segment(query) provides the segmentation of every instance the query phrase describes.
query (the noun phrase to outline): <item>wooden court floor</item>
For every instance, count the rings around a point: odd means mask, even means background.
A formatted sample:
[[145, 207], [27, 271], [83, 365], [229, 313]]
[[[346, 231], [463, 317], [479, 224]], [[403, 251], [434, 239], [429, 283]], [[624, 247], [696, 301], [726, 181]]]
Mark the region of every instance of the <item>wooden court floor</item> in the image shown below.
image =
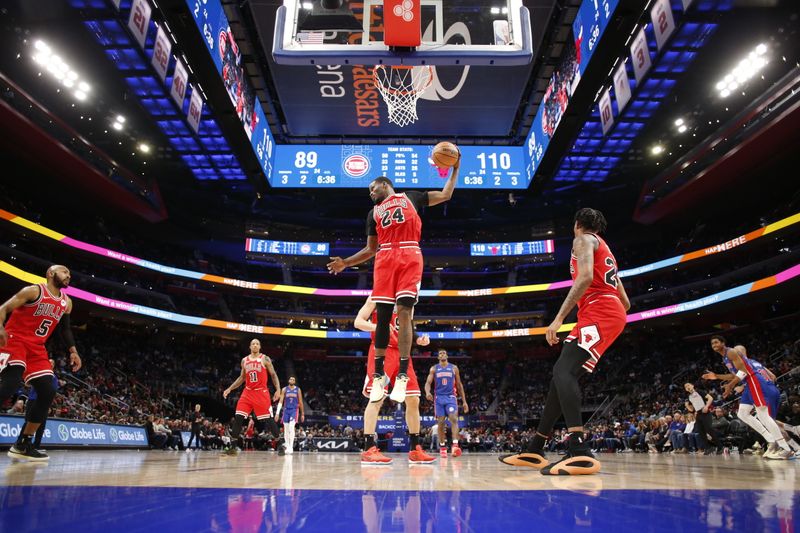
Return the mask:
[[53, 451], [48, 465], [14, 465], [10, 459], [0, 457], [0, 485], [128, 486], [155, 487], [298, 489], [350, 490], [479, 491], [572, 489], [605, 490], [629, 489], [642, 490], [677, 489], [700, 490], [731, 489], [762, 490], [798, 490], [798, 473], [800, 461], [768, 461], [756, 456], [682, 456], [637, 454], [601, 454], [602, 470], [598, 475], [574, 477], [546, 477], [531, 469], [510, 467], [500, 463], [495, 454], [466, 454], [459, 458], [439, 459], [431, 465], [409, 465], [405, 454], [390, 454], [396, 461], [389, 467], [361, 467], [358, 454], [314, 453], [298, 453], [283, 457], [271, 452], [244, 452], [233, 458], [216, 452], [134, 451]]

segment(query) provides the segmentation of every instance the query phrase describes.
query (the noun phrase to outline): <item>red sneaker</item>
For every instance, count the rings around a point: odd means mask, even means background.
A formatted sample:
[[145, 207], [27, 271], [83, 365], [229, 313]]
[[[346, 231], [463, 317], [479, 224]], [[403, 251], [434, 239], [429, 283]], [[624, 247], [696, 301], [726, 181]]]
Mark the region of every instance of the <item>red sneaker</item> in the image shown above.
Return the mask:
[[377, 447], [374, 446], [369, 449], [361, 453], [361, 465], [389, 465], [394, 461], [390, 458], [383, 455]]
[[439, 453], [441, 458], [447, 458], [448, 455], [447, 448], [443, 447], [441, 447]]
[[409, 453], [409, 462], [413, 464], [427, 464], [435, 462], [436, 458], [425, 453], [420, 445], [417, 445], [415, 449], [411, 450]]
[[458, 445], [454, 445], [453, 444], [451, 454], [452, 452], [453, 457], [459, 457], [462, 455], [462, 451]]

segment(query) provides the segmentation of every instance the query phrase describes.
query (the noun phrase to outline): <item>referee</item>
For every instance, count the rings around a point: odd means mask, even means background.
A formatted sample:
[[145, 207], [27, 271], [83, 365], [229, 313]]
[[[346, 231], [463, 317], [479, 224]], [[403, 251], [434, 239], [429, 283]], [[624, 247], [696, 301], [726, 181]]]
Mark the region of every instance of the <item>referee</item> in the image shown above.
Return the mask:
[[713, 402], [713, 397], [707, 392], [704, 397], [701, 393], [697, 391], [692, 383], [685, 383], [684, 388], [689, 394], [688, 400], [686, 404], [687, 409], [694, 410], [696, 414], [695, 431], [698, 435], [698, 441], [700, 445], [704, 450], [704, 455], [710, 455], [714, 453], [708, 442], [707, 437], [709, 434], [717, 447], [717, 451], [721, 451], [721, 440], [717, 432], [712, 426], [712, 420], [711, 409]]

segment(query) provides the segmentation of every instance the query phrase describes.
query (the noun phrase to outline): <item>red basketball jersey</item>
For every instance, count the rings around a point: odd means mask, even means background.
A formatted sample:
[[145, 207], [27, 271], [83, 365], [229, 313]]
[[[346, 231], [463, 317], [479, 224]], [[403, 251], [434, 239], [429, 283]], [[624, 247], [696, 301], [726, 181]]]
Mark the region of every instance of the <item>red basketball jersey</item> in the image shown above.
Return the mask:
[[265, 356], [261, 355], [256, 359], [252, 359], [249, 355], [242, 359], [242, 366], [245, 372], [245, 379], [246, 389], [251, 390], [267, 390], [267, 385], [268, 371], [264, 361]]
[[420, 216], [411, 199], [405, 193], [398, 193], [388, 197], [381, 203], [374, 207], [373, 215], [376, 225], [378, 245], [391, 244], [401, 245], [403, 244], [418, 245], [421, 237], [422, 221]]
[[57, 326], [67, 309], [67, 297], [63, 293], [60, 299], [51, 294], [45, 284], [39, 284], [40, 293], [38, 298], [33, 302], [24, 305], [13, 311], [5, 327], [8, 333], [22, 338], [36, 344], [44, 344]]
[[[397, 312], [396, 314], [396, 307], [392, 314], [390, 324], [390, 334], [388, 347], [395, 348], [399, 347], [398, 335], [399, 329], [399, 322]], [[377, 324], [377, 310], [374, 310], [371, 319], [372, 323]], [[371, 338], [374, 345], [375, 339], [375, 332], [371, 332]]]
[[[601, 295], [618, 295], [617, 262], [605, 241], [597, 235], [589, 234], [596, 238], [600, 244], [594, 253], [594, 266], [592, 280], [591, 284], [577, 304], [580, 309], [587, 301], [594, 299]], [[570, 267], [570, 273], [573, 280], [578, 276], [578, 268], [577, 259], [573, 252], [571, 256]]]

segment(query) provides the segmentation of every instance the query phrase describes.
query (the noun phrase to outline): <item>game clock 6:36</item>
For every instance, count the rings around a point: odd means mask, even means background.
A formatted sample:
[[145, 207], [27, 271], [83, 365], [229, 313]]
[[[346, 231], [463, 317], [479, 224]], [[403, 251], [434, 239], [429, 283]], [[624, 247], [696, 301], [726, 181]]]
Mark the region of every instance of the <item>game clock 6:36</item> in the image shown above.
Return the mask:
[[[278, 145], [275, 149], [275, 165], [270, 177], [270, 184], [275, 187], [298, 188], [365, 188], [377, 176], [384, 175], [392, 179], [398, 189], [439, 189], [451, 172], [438, 169], [431, 160], [432, 146], [410, 145]], [[457, 187], [485, 189], [522, 189], [527, 187], [527, 180], [523, 178], [524, 160], [522, 147], [461, 146], [462, 159]]]

